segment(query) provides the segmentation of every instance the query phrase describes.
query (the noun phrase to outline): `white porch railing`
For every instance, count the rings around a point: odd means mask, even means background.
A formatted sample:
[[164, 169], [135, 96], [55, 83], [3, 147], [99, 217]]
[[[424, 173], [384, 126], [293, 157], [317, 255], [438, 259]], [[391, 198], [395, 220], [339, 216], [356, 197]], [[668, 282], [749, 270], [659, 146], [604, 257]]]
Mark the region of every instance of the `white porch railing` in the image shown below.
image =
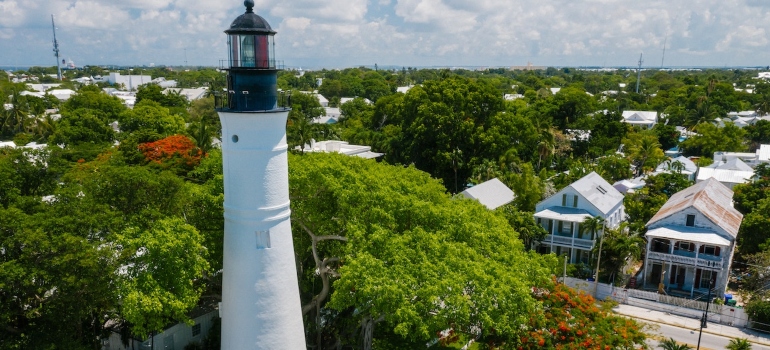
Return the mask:
[[555, 235], [547, 235], [541, 243], [549, 243], [553, 242], [555, 244], [570, 246], [587, 250], [589, 250], [593, 248], [594, 241], [592, 240], [581, 239], [572, 237], [567, 237]]
[[673, 263], [685, 265], [690, 265], [694, 266], [710, 268], [715, 269], [721, 269], [723, 264], [722, 265], [722, 261], [715, 261], [706, 259], [698, 258], [688, 257], [672, 254], [663, 253], [657, 252], [647, 252], [648, 258], [657, 260], [666, 261]]

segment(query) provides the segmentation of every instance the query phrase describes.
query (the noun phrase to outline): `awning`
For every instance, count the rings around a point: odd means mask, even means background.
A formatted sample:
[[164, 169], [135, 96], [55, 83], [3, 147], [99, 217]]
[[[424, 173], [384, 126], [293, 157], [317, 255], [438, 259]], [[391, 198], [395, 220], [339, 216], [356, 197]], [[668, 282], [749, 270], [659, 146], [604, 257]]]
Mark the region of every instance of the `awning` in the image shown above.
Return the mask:
[[672, 226], [664, 226], [649, 230], [646, 234], [646, 236], [651, 237], [672, 239], [679, 241], [688, 241], [729, 247], [731, 243], [730, 241], [707, 229], [694, 227]]
[[575, 222], [583, 222], [586, 218], [593, 217], [589, 212], [583, 209], [563, 207], [551, 207], [541, 211], [534, 214], [534, 218], [550, 219], [562, 221]]

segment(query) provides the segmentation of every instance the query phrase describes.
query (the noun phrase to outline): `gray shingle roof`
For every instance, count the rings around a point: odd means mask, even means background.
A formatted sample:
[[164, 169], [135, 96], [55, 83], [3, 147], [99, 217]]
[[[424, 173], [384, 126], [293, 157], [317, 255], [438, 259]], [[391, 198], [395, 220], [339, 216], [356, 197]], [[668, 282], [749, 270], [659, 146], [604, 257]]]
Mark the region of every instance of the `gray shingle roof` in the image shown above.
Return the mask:
[[621, 193], [599, 175], [595, 172], [592, 172], [570, 185], [577, 192], [596, 207], [600, 211], [606, 215], [619, 203], [623, 201], [624, 197]]

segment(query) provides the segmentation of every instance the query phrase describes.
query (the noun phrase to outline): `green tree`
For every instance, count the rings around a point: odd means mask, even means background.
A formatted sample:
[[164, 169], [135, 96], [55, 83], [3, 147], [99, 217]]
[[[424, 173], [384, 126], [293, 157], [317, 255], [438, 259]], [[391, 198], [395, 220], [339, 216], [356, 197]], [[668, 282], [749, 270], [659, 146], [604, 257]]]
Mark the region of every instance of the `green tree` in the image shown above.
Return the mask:
[[752, 347], [750, 342], [745, 338], [733, 338], [735, 339], [731, 339], [727, 347], [725, 348], [728, 350], [751, 350]]
[[612, 183], [633, 177], [633, 173], [631, 169], [631, 164], [629, 160], [619, 155], [610, 155], [598, 159], [596, 169], [597, 173], [609, 182]]
[[657, 166], [665, 157], [664, 153], [659, 142], [656, 134], [652, 131], [647, 130], [629, 134], [626, 139], [623, 140], [624, 148], [626, 155], [636, 168], [637, 176], [641, 175], [656, 168]]
[[120, 274], [118, 282], [122, 317], [131, 324], [133, 333], [145, 338], [151, 332], [161, 330], [172, 321], [182, 321], [191, 322], [186, 313], [197, 305], [201, 294], [201, 288], [196, 282], [209, 267], [205, 257], [206, 251], [200, 233], [192, 226], [187, 224], [180, 218], [159, 219], [149, 230], [129, 228], [122, 232], [116, 240], [124, 259], [125, 273]]
[[[364, 340], [362, 348], [369, 349], [374, 341], [410, 347], [422, 346], [440, 331], [452, 327], [459, 332], [478, 334], [482, 343], [500, 338], [514, 344], [521, 331], [519, 324], [526, 323], [539, 304], [531, 293], [532, 286], [548, 286], [555, 263], [550, 257], [524, 253], [521, 243], [505, 218], [470, 200], [452, 200], [440, 183], [414, 168], [396, 167], [338, 154], [308, 154], [304, 156], [290, 156], [290, 193], [292, 197], [292, 223], [301, 276], [300, 288], [312, 340], [349, 343]], [[528, 265], [528, 269], [511, 269], [503, 267], [514, 263]], [[319, 323], [319, 307], [324, 323]]]
[[692, 136], [682, 142], [681, 146], [683, 154], [688, 155], [712, 156], [716, 151], [735, 152], [740, 152], [745, 150], [744, 138], [746, 134], [746, 131], [732, 123], [728, 122], [722, 128], [710, 123], [699, 124], [696, 129], [697, 135]]
[[181, 116], [170, 113], [169, 109], [151, 100], [146, 100], [141, 103], [137, 103], [133, 109], [125, 111], [120, 115], [119, 122], [121, 133], [126, 137], [132, 133], [139, 131], [152, 132], [156, 133], [162, 137], [165, 137], [177, 134], [184, 134], [186, 130], [184, 119]]
[[678, 343], [675, 339], [671, 338], [667, 339], [666, 339], [659, 341], [658, 346], [662, 348], [664, 350], [689, 350], [693, 348], [691, 347], [686, 344], [682, 344]]

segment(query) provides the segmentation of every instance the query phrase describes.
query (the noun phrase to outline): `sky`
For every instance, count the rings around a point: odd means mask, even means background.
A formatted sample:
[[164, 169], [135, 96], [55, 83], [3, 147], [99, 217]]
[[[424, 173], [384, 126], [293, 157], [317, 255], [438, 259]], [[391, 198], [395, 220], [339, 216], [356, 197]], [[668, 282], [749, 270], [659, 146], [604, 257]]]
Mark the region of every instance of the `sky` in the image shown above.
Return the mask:
[[[770, 66], [770, 0], [316, 0], [256, 0], [255, 12], [264, 17], [276, 32], [276, 57], [288, 67], [302, 67], [306, 69], [354, 67], [358, 66], [431, 67], [523, 66], [530, 62], [536, 66], [636, 66], [643, 52], [643, 67], [678, 66]], [[55, 16], [60, 56], [79, 65], [174, 65], [217, 66], [227, 55], [225, 30], [235, 18], [245, 11], [242, 1], [232, 0], [0, 0], [0, 66], [53, 66], [51, 15]]]

